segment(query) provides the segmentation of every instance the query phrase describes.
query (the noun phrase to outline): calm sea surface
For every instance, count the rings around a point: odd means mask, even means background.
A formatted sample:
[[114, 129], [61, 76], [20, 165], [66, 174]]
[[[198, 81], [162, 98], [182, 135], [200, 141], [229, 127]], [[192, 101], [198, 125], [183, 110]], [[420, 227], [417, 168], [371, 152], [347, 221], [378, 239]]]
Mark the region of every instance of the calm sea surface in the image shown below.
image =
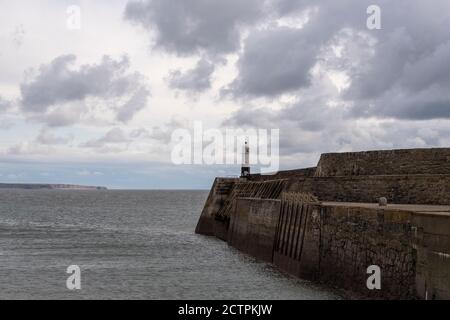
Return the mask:
[[[336, 294], [311, 283], [295, 279], [278, 271], [269, 264], [262, 263], [229, 247], [223, 242], [214, 238], [193, 234], [196, 224], [207, 195], [206, 191], [50, 191], [0, 190], [0, 299], [337, 299]], [[68, 265], [78, 265], [81, 269], [81, 290], [70, 291], [66, 288], [67, 270]]]

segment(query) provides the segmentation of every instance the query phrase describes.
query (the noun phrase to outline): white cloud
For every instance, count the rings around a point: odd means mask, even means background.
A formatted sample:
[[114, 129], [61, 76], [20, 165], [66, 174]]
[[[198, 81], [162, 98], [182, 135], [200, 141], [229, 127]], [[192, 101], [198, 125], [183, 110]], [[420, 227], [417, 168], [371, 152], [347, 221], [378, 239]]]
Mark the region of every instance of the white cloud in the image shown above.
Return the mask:
[[38, 118], [46, 121], [53, 126], [64, 126], [80, 121], [81, 115], [89, 109], [83, 104], [74, 110], [71, 103], [83, 102], [90, 98], [97, 98], [105, 101], [116, 114], [117, 119], [123, 122], [131, 120], [135, 113], [147, 106], [149, 91], [141, 74], [129, 72], [130, 61], [126, 55], [117, 61], [107, 56], [103, 56], [101, 62], [96, 64], [84, 64], [75, 68], [76, 55], [62, 55], [52, 60], [49, 64], [41, 65], [38, 71], [31, 70], [25, 80], [21, 85], [21, 106], [24, 111], [38, 116]]

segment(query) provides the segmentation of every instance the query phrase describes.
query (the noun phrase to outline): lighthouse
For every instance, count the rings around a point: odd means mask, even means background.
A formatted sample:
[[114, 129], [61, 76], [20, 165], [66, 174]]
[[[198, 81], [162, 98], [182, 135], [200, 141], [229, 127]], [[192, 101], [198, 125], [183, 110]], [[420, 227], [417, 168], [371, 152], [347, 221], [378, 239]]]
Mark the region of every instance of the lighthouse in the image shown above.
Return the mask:
[[248, 142], [248, 140], [246, 139], [243, 152], [243, 159], [241, 169], [241, 177], [244, 178], [249, 176], [250, 174], [250, 166], [249, 162], [250, 150]]

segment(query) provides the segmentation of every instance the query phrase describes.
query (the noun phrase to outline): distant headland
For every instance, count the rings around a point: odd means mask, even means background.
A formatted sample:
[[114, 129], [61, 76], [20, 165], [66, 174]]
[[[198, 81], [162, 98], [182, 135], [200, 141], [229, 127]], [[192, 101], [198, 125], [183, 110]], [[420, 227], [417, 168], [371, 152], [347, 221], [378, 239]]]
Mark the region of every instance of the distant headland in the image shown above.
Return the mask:
[[16, 183], [12, 184], [8, 183], [0, 183], [0, 189], [19, 189], [36, 190], [40, 189], [53, 190], [107, 190], [107, 187], [97, 186], [85, 186], [81, 185], [61, 184], [28, 184]]

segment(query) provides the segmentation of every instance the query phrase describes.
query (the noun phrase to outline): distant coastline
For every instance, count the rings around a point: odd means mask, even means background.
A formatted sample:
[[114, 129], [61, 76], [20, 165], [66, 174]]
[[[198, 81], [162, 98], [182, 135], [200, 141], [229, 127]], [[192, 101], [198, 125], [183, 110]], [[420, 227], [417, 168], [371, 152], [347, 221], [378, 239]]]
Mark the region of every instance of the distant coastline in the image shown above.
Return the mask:
[[107, 187], [97, 186], [85, 186], [81, 185], [61, 184], [26, 184], [16, 183], [12, 184], [8, 183], [0, 183], [0, 189], [18, 189], [37, 190], [39, 189], [56, 190], [107, 190]]

